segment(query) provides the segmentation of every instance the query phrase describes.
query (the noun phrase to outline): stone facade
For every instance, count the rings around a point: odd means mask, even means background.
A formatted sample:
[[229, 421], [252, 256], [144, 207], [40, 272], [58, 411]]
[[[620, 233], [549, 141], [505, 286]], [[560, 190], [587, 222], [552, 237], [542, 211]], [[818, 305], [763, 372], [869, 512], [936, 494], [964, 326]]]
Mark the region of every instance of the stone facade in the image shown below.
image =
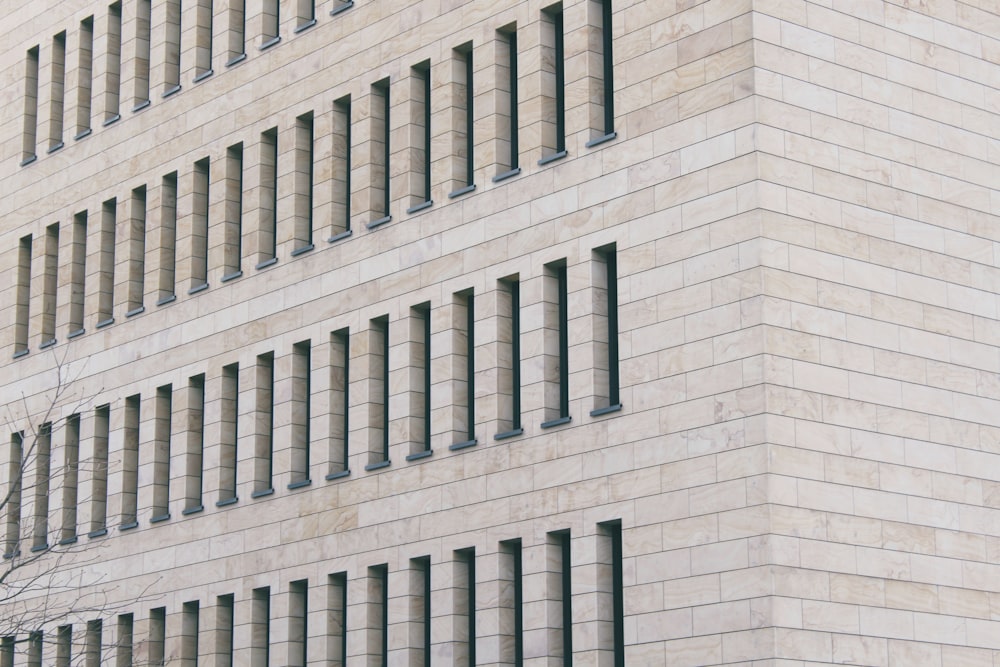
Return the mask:
[[361, 0], [42, 0], [8, 6], [0, 76], [0, 400], [8, 414], [2, 462], [4, 563], [12, 582], [42, 579], [3, 605], [0, 665], [467, 665], [656, 665], [1000, 665], [1000, 13], [994, 0]]

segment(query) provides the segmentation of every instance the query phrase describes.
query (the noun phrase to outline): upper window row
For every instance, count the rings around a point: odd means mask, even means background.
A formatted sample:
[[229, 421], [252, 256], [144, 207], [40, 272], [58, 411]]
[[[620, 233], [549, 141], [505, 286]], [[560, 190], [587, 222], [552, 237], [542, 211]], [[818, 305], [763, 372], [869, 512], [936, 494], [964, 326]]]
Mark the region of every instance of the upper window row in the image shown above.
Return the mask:
[[[182, 80], [201, 81], [214, 74], [213, 61], [224, 56], [227, 68], [245, 60], [248, 40], [265, 50], [281, 41], [282, 18], [280, 14], [281, 0], [263, 0], [258, 21], [249, 21], [245, 0], [233, 0], [217, 12], [216, 0], [197, 0], [183, 5], [183, 12], [193, 20], [193, 48], [182, 42], [182, 0], [120, 0], [109, 5], [106, 16], [84, 18], [74, 34], [64, 30], [53, 37], [50, 49], [37, 45], [28, 50], [25, 64], [24, 107], [21, 166], [36, 161], [39, 141], [44, 141], [47, 154], [64, 147], [64, 135], [68, 128], [76, 141], [91, 134], [94, 122], [106, 126], [120, 120], [123, 107], [137, 112], [147, 107], [158, 92], [164, 99], [182, 90]], [[316, 24], [316, 0], [295, 0], [294, 32], [298, 33]], [[353, 6], [353, 0], [333, 0], [332, 16]], [[123, 44], [131, 44], [132, 68], [123, 70]], [[256, 36], [247, 33], [247, 25], [258, 25], [260, 34]], [[74, 58], [67, 61], [68, 39]], [[222, 45], [213, 37], [218, 33], [225, 37]], [[224, 21], [225, 29], [217, 32], [216, 25]], [[67, 88], [75, 88], [75, 94], [66, 96]], [[125, 71], [132, 73], [123, 81]], [[72, 76], [67, 81], [67, 68]]]

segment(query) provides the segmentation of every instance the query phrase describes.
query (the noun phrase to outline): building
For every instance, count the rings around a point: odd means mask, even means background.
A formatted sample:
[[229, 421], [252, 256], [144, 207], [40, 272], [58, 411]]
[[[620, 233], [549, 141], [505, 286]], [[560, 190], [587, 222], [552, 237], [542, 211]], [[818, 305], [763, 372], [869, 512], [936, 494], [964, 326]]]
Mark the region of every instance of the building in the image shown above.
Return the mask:
[[41, 0], [7, 4], [0, 121], [0, 399], [10, 417], [0, 468], [8, 592], [0, 619], [0, 665], [507, 665], [1000, 665], [1000, 10], [994, 0], [125, 0]]

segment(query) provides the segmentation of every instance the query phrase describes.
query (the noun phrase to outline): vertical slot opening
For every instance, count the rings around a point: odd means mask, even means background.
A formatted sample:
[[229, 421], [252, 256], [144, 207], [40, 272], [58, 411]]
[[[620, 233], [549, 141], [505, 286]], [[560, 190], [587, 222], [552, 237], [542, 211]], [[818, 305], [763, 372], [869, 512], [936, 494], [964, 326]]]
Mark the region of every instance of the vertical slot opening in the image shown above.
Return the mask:
[[6, 521], [4, 559], [11, 559], [20, 554], [21, 504], [23, 486], [24, 458], [24, 432], [16, 432], [11, 434], [8, 463], [8, 485], [6, 505], [5, 509]]
[[541, 59], [542, 110], [543, 114], [542, 131], [542, 159], [538, 161], [541, 165], [566, 156], [565, 131], [565, 65], [563, 12], [562, 3], [558, 3], [542, 10], [541, 21], [542, 34], [541, 43], [542, 54]]
[[169, 519], [169, 487], [170, 479], [169, 470], [172, 421], [172, 385], [167, 385], [157, 387], [154, 408], [153, 474], [153, 502], [151, 522], [157, 522]]
[[370, 656], [373, 649], [380, 658], [379, 665], [388, 666], [388, 564], [384, 564], [368, 567], [368, 611], [367, 626], [371, 632], [368, 644]]
[[44, 639], [43, 631], [37, 630], [28, 633], [26, 651], [27, 667], [41, 667], [43, 643]]
[[270, 628], [270, 587], [261, 587], [252, 590], [251, 627], [251, 667], [268, 667], [269, 663]]
[[308, 657], [308, 581], [304, 579], [291, 582], [289, 592], [289, 611], [288, 646], [289, 667], [306, 667]]
[[159, 295], [157, 305], [162, 305], [175, 300], [177, 213], [178, 174], [175, 170], [162, 178], [161, 195], [159, 263], [158, 280], [158, 291]]
[[127, 269], [127, 307], [126, 318], [143, 312], [143, 300], [145, 285], [146, 216], [147, 196], [146, 186], [142, 186], [133, 189], [131, 193]]
[[207, 281], [208, 267], [208, 242], [210, 186], [210, 158], [206, 157], [194, 163], [193, 180], [193, 198], [191, 252], [191, 278], [189, 294], [204, 290], [208, 285]]
[[544, 299], [545, 307], [544, 321], [546, 342], [545, 367], [545, 400], [547, 420], [540, 425], [543, 429], [570, 422], [569, 407], [568, 357], [568, 318], [567, 269], [565, 261], [545, 265]]
[[133, 112], [141, 110], [150, 104], [150, 77], [151, 43], [152, 39], [151, 30], [152, 11], [151, 0], [137, 0], [136, 9], [136, 36], [134, 60], [135, 75], [133, 97]]
[[348, 445], [349, 423], [349, 399], [350, 369], [349, 330], [345, 328], [331, 333], [330, 344], [330, 424], [329, 459], [330, 465], [327, 479], [331, 479], [347, 473], [349, 468], [349, 449]]
[[167, 97], [181, 90], [180, 78], [181, 64], [181, 0], [166, 0], [165, 6], [166, 10], [164, 30], [164, 88], [162, 96]]
[[620, 392], [617, 263], [616, 246], [612, 244], [594, 252], [592, 283], [593, 338], [595, 355], [594, 364], [594, 382], [597, 404], [591, 415], [596, 416], [621, 409]]
[[498, 347], [498, 387], [500, 406], [498, 412], [500, 432], [493, 437], [498, 440], [518, 435], [523, 432], [521, 420], [520, 327], [520, 285], [517, 275], [498, 281], [497, 335]]
[[62, 31], [53, 38], [50, 88], [50, 94], [48, 152], [53, 152], [63, 146], [65, 77], [66, 32]]
[[28, 234], [20, 239], [18, 249], [18, 260], [15, 289], [14, 358], [27, 354], [30, 310], [30, 293], [32, 246], [32, 236]]
[[307, 29], [316, 24], [315, 9], [315, 0], [297, 0], [296, 5], [296, 25], [295, 32], [297, 33]]
[[332, 667], [347, 667], [347, 572], [341, 572], [328, 575], [327, 602], [328, 606], [327, 629], [328, 645], [327, 656]]
[[198, 641], [200, 614], [200, 606], [199, 601], [189, 601], [182, 604], [181, 651], [181, 662], [186, 667], [195, 667], [198, 663]]
[[598, 524], [597, 576], [598, 610], [598, 641], [600, 649], [613, 657], [613, 667], [625, 667], [624, 616], [624, 599], [622, 529], [621, 520]]
[[215, 651], [218, 658], [216, 665], [220, 667], [233, 667], [234, 632], [235, 626], [234, 610], [235, 604], [234, 594], [216, 596], [216, 618]]
[[220, 483], [218, 505], [233, 502], [237, 499], [237, 453], [239, 401], [239, 364], [235, 363], [223, 367], [222, 372], [220, 415], [221, 426], [220, 433]]
[[291, 483], [288, 488], [297, 488], [310, 483], [311, 404], [311, 340], [306, 340], [293, 345], [292, 365], [291, 446]]
[[69, 322], [67, 338], [71, 338], [84, 333], [85, 280], [86, 276], [86, 245], [88, 230], [88, 211], [81, 211], [74, 215], [71, 244], [70, 295]]
[[259, 246], [260, 252], [257, 269], [268, 266], [276, 261], [277, 225], [277, 167], [278, 151], [277, 128], [271, 128], [261, 134], [260, 173], [261, 182], [260, 187], [260, 211], [259, 230], [260, 242]]
[[90, 16], [82, 20], [80, 24], [80, 43], [78, 55], [78, 68], [76, 122], [76, 133], [74, 137], [77, 141], [91, 133], [93, 59], [94, 23], [94, 17]]
[[551, 551], [550, 562], [557, 564], [558, 570], [548, 572], [549, 580], [550, 600], [558, 606], [557, 617], [549, 621], [550, 645], [554, 650], [555, 655], [560, 658], [563, 667], [572, 667], [573, 661], [572, 628], [572, 586], [571, 563], [571, 535], [567, 530], [549, 533], [548, 547]]
[[166, 627], [166, 611], [165, 607], [158, 607], [150, 610], [148, 642], [148, 650], [149, 662], [151, 666], [161, 667], [164, 665], [165, 651]]
[[412, 67], [410, 73], [409, 135], [407, 140], [409, 154], [408, 159], [409, 167], [407, 200], [408, 204], [407, 213], [415, 213], [431, 204], [431, 86], [430, 61], [425, 61]]
[[295, 226], [295, 248], [291, 254], [294, 256], [313, 249], [314, 171], [314, 114], [310, 112], [296, 117], [294, 141], [294, 204]]
[[226, 66], [231, 66], [238, 63], [246, 58], [245, 45], [246, 20], [245, 9], [245, 0], [230, 0], [228, 12], [228, 49]]
[[42, 348], [50, 346], [56, 342], [55, 336], [59, 261], [58, 255], [59, 243], [59, 224], [55, 223], [46, 227], [42, 284], [41, 340], [39, 347]]
[[203, 510], [202, 497], [203, 479], [204, 441], [205, 403], [205, 374], [201, 374], [190, 377], [188, 386], [187, 425], [187, 441], [185, 487], [185, 508], [182, 514], [188, 514]]
[[85, 655], [85, 667], [100, 667], [102, 658], [103, 630], [103, 623], [101, 619], [87, 621], [86, 628]]
[[77, 513], [78, 493], [80, 414], [73, 414], [66, 418], [63, 469], [62, 515], [61, 519], [60, 544], [69, 544], [75, 542], [77, 538]]
[[242, 226], [243, 204], [243, 143], [227, 147], [224, 190], [225, 196], [224, 242], [223, 260], [224, 268], [223, 282], [242, 276]]
[[36, 159], [36, 144], [38, 113], [38, 100], [40, 53], [40, 46], [35, 46], [27, 51], [25, 67], [23, 119], [22, 142], [22, 156], [21, 166], [29, 164]]
[[51, 462], [51, 443], [52, 425], [50, 421], [41, 425], [36, 436], [34, 462], [35, 469], [34, 480], [34, 517], [32, 551], [40, 551], [48, 548], [48, 517]]
[[261, 50], [265, 49], [276, 44], [280, 41], [280, 0], [263, 0], [262, 15], [262, 43], [260, 47]]
[[522, 544], [520, 539], [500, 542], [499, 565], [499, 577], [506, 585], [501, 586], [498, 603], [500, 618], [499, 624], [501, 655], [501, 661], [518, 666], [523, 665], [524, 650], [523, 639], [523, 574]]
[[351, 199], [351, 96], [346, 96], [335, 101], [333, 105], [332, 186], [332, 200], [333, 206], [330, 243], [350, 233]]
[[123, 530], [137, 526], [138, 517], [137, 510], [139, 447], [140, 406], [141, 397], [138, 393], [131, 396], [126, 397], [125, 402], [122, 465], [123, 473], [121, 509], [121, 529]]
[[459, 654], [465, 652], [465, 663], [471, 666], [477, 664], [476, 653], [476, 555], [474, 547], [456, 551], [459, 570], [455, 585], [455, 604], [456, 612], [464, 626], [460, 628], [460, 632], [464, 632], [464, 637], [460, 634], [460, 641]]
[[212, 62], [213, 50], [213, 30], [214, 4], [213, 0], [198, 0], [196, 8], [195, 65], [195, 82], [199, 81], [213, 74]]
[[92, 486], [90, 523], [88, 537], [96, 537], [106, 533], [108, 477], [109, 457], [110, 405], [106, 404], [96, 408], [93, 442], [93, 455], [91, 463]]
[[72, 656], [72, 634], [73, 630], [72, 625], [62, 625], [57, 628], [55, 663], [56, 667], [70, 667], [70, 663]]
[[120, 119], [121, 52], [122, 48], [122, 2], [116, 2], [109, 6], [107, 25], [107, 41], [104, 101], [105, 111], [104, 126]]
[[590, 95], [591, 107], [590, 114], [591, 138], [585, 146], [591, 147], [615, 138], [614, 123], [614, 81], [612, 6], [612, 0], [588, 0], [589, 22], [597, 27], [597, 35], [592, 36], [589, 46], [590, 52], [597, 57], [599, 63], [594, 63], [592, 58], [588, 63], [588, 69], [593, 69], [590, 78]]
[[452, 148], [453, 168], [453, 177], [457, 188], [448, 194], [451, 199], [471, 191], [475, 188], [474, 127], [473, 44], [470, 42], [453, 49], [453, 74], [455, 81], [453, 92], [453, 125], [450, 129], [453, 137]]
[[118, 615], [117, 627], [116, 656], [115, 661], [116, 667], [132, 667], [133, 663], [134, 631], [134, 617], [132, 613], [124, 613]]
[[102, 203], [101, 226], [98, 233], [99, 244], [98, 261], [98, 307], [96, 328], [100, 328], [114, 323], [113, 311], [115, 250], [117, 218], [117, 200], [113, 198]]
[[371, 85], [370, 117], [371, 123], [370, 140], [371, 144], [370, 155], [371, 166], [370, 173], [370, 198], [369, 205], [372, 211], [373, 220], [368, 224], [369, 229], [390, 221], [390, 174], [389, 170], [390, 152], [390, 108], [389, 79], [384, 79]]
[[272, 475], [273, 471], [273, 439], [274, 421], [273, 417], [274, 401], [274, 356], [272, 352], [257, 356], [256, 371], [256, 423], [254, 481], [254, 490], [251, 497], [258, 497], [273, 493]]

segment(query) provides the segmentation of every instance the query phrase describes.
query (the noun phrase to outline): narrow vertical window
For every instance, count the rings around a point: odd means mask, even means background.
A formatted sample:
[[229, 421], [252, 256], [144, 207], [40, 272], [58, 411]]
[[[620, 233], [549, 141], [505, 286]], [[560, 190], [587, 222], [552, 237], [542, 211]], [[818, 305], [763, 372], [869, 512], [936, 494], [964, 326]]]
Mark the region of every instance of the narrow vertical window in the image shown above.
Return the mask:
[[260, 217], [259, 221], [260, 249], [259, 262], [255, 268], [263, 268], [276, 262], [277, 222], [277, 159], [278, 153], [277, 128], [273, 128], [262, 133], [261, 137], [260, 158], [260, 199], [259, 203]]
[[127, 305], [126, 318], [144, 312], [143, 299], [145, 284], [146, 219], [147, 190], [145, 186], [141, 186], [132, 190], [131, 194], [127, 248]]
[[18, 261], [16, 278], [15, 293], [14, 352], [14, 359], [29, 353], [28, 342], [30, 307], [30, 292], [32, 245], [32, 236], [28, 234], [20, 239], [18, 249]]
[[429, 207], [432, 203], [431, 190], [431, 85], [430, 62], [425, 61], [412, 67], [410, 73], [410, 89], [409, 120], [412, 130], [409, 134], [408, 157], [409, 169], [407, 195], [407, 213], [411, 214]]
[[371, 632], [369, 636], [368, 649], [369, 656], [373, 651], [380, 659], [379, 665], [388, 666], [388, 564], [368, 567], [368, 589], [367, 606], [368, 610], [367, 625]]
[[245, 7], [245, 0], [230, 0], [228, 12], [228, 49], [226, 66], [233, 66], [246, 58], [245, 43], [246, 22]]
[[223, 255], [224, 269], [223, 282], [242, 276], [242, 226], [243, 204], [243, 143], [228, 147], [226, 157], [224, 192], [225, 192], [225, 212], [223, 237], [224, 247]]
[[162, 94], [164, 98], [174, 94], [181, 90], [180, 74], [181, 70], [181, 42], [182, 26], [181, 21], [182, 11], [181, 4], [182, 0], [165, 0], [166, 11], [164, 29], [164, 89]]
[[161, 188], [160, 232], [158, 290], [159, 295], [157, 305], [162, 305], [172, 302], [175, 298], [175, 278], [177, 219], [177, 207], [178, 175], [176, 171], [163, 176]]
[[114, 323], [113, 311], [115, 250], [117, 217], [117, 200], [113, 198], [103, 203], [100, 227], [98, 234], [98, 307], [96, 328], [100, 328]]
[[497, 155], [499, 172], [492, 180], [496, 182], [520, 173], [518, 138], [518, 77], [517, 54], [517, 30], [516, 23], [497, 31], [497, 94], [498, 134], [501, 139], [497, 148], [506, 146], [507, 150]]
[[298, 488], [310, 484], [311, 398], [311, 341], [307, 340], [293, 345], [292, 366], [292, 393], [291, 420], [292, 424], [291, 441], [291, 482], [287, 488]]
[[82, 20], [80, 24], [80, 42], [78, 56], [77, 94], [76, 115], [76, 131], [74, 139], [79, 140], [91, 134], [92, 94], [93, 61], [94, 17], [90, 16]]
[[369, 205], [372, 211], [373, 220], [366, 225], [370, 229], [391, 221], [390, 206], [390, 173], [389, 169], [390, 155], [390, 108], [389, 79], [384, 79], [371, 86], [370, 113], [371, 117], [370, 140], [370, 200]]
[[72, 656], [72, 634], [73, 630], [72, 625], [62, 625], [57, 628], [55, 663], [56, 667], [70, 667]]
[[118, 614], [117, 626], [116, 651], [115, 662], [116, 667], [132, 667], [133, 663], [134, 637], [134, 615], [131, 613]]
[[58, 255], [59, 241], [59, 224], [55, 223], [46, 227], [42, 284], [41, 338], [39, 346], [40, 350], [52, 345], [57, 341], [55, 336], [59, 261]]
[[105, 58], [104, 108], [105, 116], [103, 123], [106, 126], [120, 119], [121, 50], [122, 46], [122, 2], [116, 2], [109, 6], [107, 25], [107, 38]]
[[14, 667], [15, 647], [15, 642], [16, 638], [13, 636], [5, 636], [0, 641], [0, 667]]
[[209, 190], [210, 178], [209, 180], [210, 159], [207, 157], [195, 162], [194, 167], [192, 232], [191, 241], [191, 282], [188, 294], [192, 294], [202, 291], [207, 288], [208, 254], [209, 202], [210, 197]]
[[66, 66], [65, 60], [66, 50], [66, 32], [62, 31], [53, 38], [50, 89], [48, 152], [53, 152], [63, 147], [65, 78]]
[[36, 161], [36, 146], [38, 111], [39, 70], [40, 58], [40, 48], [36, 46], [27, 51], [25, 68], [23, 118], [21, 167]]
[[458, 187], [449, 193], [450, 199], [475, 190], [474, 127], [473, 46], [471, 42], [454, 49], [455, 81], [453, 105], [455, 106], [454, 125], [451, 129], [453, 138], [453, 147], [452, 151], [455, 161], [453, 168], [453, 181]]
[[545, 266], [546, 273], [544, 285], [545, 317], [545, 337], [555, 343], [556, 355], [546, 353], [544, 370], [547, 420], [540, 425], [543, 429], [567, 423], [571, 420], [569, 413], [568, 358], [568, 318], [567, 269], [564, 261]]
[[251, 627], [251, 667], [268, 667], [269, 661], [270, 629], [270, 587], [261, 587], [252, 590]]
[[138, 492], [139, 446], [140, 406], [141, 398], [139, 393], [125, 398], [124, 413], [122, 467], [121, 530], [126, 530], [137, 526]]
[[70, 254], [70, 297], [69, 322], [67, 338], [71, 338], [84, 334], [84, 317], [87, 243], [88, 225], [88, 212], [84, 210], [75, 214], [72, 229], [72, 234]]
[[51, 457], [51, 443], [52, 425], [49, 421], [40, 426], [35, 441], [34, 470], [34, 524], [33, 529], [32, 552], [41, 551], [48, 548], [48, 521]]
[[332, 163], [332, 199], [333, 209], [329, 242], [334, 242], [350, 234], [351, 196], [351, 97], [346, 96], [334, 101], [332, 122], [333, 128]]
[[78, 491], [80, 414], [73, 414], [66, 418], [64, 448], [62, 492], [62, 511], [60, 536], [59, 545], [73, 544], [77, 539], [77, 513]]
[[41, 630], [28, 632], [26, 652], [27, 656], [27, 667], [42, 667], [42, 653], [44, 636]]
[[328, 649], [327, 654], [333, 667], [347, 667], [347, 572], [341, 572], [328, 575], [327, 596], [327, 605], [328, 609], [327, 624]]
[[327, 481], [349, 474], [349, 449], [348, 445], [349, 423], [349, 395], [350, 369], [349, 330], [345, 328], [331, 333], [330, 340], [330, 377], [329, 472], [326, 476]]
[[410, 560], [410, 622], [412, 630], [410, 634], [410, 645], [414, 650], [410, 654], [410, 664], [429, 667], [431, 663], [431, 564], [429, 555]]
[[596, 416], [616, 411], [621, 409], [620, 390], [618, 311], [617, 263], [615, 246], [611, 245], [594, 252], [592, 284], [593, 302], [592, 306], [594, 331], [593, 338], [595, 345], [594, 376], [595, 398], [599, 403], [590, 414]]
[[[590, 48], [599, 47], [600, 67], [589, 76], [590, 87], [591, 116], [590, 121], [592, 138], [585, 144], [588, 148], [616, 138], [614, 127], [614, 85], [612, 13], [612, 0], [588, 0], [589, 23], [596, 24], [600, 38], [591, 41]], [[592, 62], [588, 61], [588, 67], [593, 66]]]
[[96, 407], [93, 442], [93, 454], [91, 464], [91, 513], [88, 537], [97, 537], [107, 533], [106, 523], [107, 513], [109, 453], [110, 405]]
[[216, 617], [215, 650], [217, 658], [216, 667], [233, 667], [234, 633], [235, 627], [234, 606], [235, 600], [233, 594], [216, 596]]
[[198, 640], [200, 620], [200, 606], [199, 601], [189, 601], [182, 604], [181, 651], [181, 663], [186, 667], [198, 667]]
[[185, 487], [185, 507], [181, 514], [185, 515], [201, 511], [203, 507], [202, 498], [203, 478], [205, 409], [205, 374], [200, 374], [189, 378], [187, 401], [187, 439]]
[[151, 49], [151, 0], [137, 0], [136, 7], [136, 35], [134, 59], [134, 70], [133, 113], [150, 105], [150, 71]]
[[565, 127], [565, 66], [563, 12], [562, 3], [558, 3], [542, 10], [541, 60], [543, 117], [542, 122], [542, 145], [543, 155], [537, 164], [542, 165], [566, 156]]
[[85, 654], [85, 667], [101, 667], [103, 636], [103, 623], [101, 619], [89, 620], [86, 625]]
[[308, 580], [291, 581], [289, 593], [288, 662], [289, 667], [306, 667], [308, 651]]
[[172, 422], [172, 385], [157, 387], [154, 408], [153, 472], [153, 502], [151, 523], [155, 523], [169, 519], [170, 453]]
[[503, 582], [500, 587], [500, 596], [497, 603], [500, 617], [499, 624], [501, 655], [501, 662], [518, 666], [523, 665], [524, 650], [523, 637], [523, 587], [522, 544], [520, 538], [500, 543], [498, 578]]
[[458, 344], [464, 343], [464, 391], [465, 413], [464, 417], [466, 441], [458, 445], [476, 444], [475, 427], [475, 344], [475, 301], [474, 294], [471, 290], [459, 296], [464, 305], [464, 327], [460, 332]]
[[571, 565], [571, 537], [568, 530], [549, 533], [550, 562], [558, 564], [557, 577], [553, 584], [549, 598], [551, 604], [558, 605], [557, 617], [549, 621], [550, 634], [550, 645], [556, 648], [555, 653], [562, 658], [561, 662], [564, 667], [572, 667], [573, 662], [572, 633], [572, 588]]
[[460, 617], [464, 617], [464, 647], [466, 655], [466, 664], [473, 666], [477, 664], [476, 655], [476, 555], [474, 547], [456, 551], [459, 570], [455, 582], [455, 598], [454, 605], [457, 613]]
[[296, 117], [294, 141], [294, 216], [295, 247], [291, 254], [295, 256], [313, 249], [314, 170], [314, 121], [313, 112]]
[[212, 62], [213, 52], [213, 26], [214, 0], [197, 0], [195, 19], [196, 19], [195, 52], [195, 63], [196, 75], [193, 81], [198, 82], [213, 74]]
[[158, 607], [150, 610], [148, 642], [148, 647], [149, 665], [156, 667], [162, 667], [165, 661], [166, 617], [166, 611], [165, 607]]
[[21, 499], [23, 487], [24, 457], [23, 447], [24, 443], [24, 432], [17, 432], [11, 434], [8, 463], [8, 486], [5, 505], [6, 520], [4, 558], [7, 559], [16, 557], [20, 552], [21, 512]]
[[520, 284], [518, 278], [514, 276], [500, 281], [498, 286], [497, 333], [500, 349], [499, 356], [503, 361], [498, 362], [498, 384], [502, 406], [498, 413], [501, 417], [501, 428], [507, 427], [495, 436], [496, 441], [522, 434], [523, 430], [521, 422], [521, 383], [520, 364], [521, 360], [520, 341]]
[[598, 524], [597, 565], [597, 588], [598, 645], [603, 654], [610, 654], [613, 658], [613, 667], [625, 667], [624, 616], [622, 530], [621, 520]]
[[259, 49], [264, 50], [280, 42], [280, 0], [263, 0], [262, 15], [262, 43]]
[[220, 507], [237, 501], [237, 457], [239, 397], [239, 365], [235, 363], [223, 367], [222, 374], [220, 413], [221, 428], [220, 437], [220, 479], [219, 498], [216, 504]]
[[410, 461], [420, 459], [432, 453], [431, 439], [432, 435], [431, 404], [431, 313], [429, 302], [410, 308], [409, 327], [406, 337], [408, 368], [404, 370], [410, 374], [408, 381], [404, 381], [408, 389], [409, 403], [404, 419], [408, 421], [406, 429], [411, 446], [405, 460]]
[[297, 33], [301, 32], [316, 24], [315, 9], [315, 0], [296, 0], [296, 27], [293, 32]]
[[273, 352], [257, 356], [256, 371], [256, 418], [254, 481], [254, 490], [252, 494], [254, 498], [273, 493], [272, 477], [273, 459], [273, 435], [274, 421], [273, 417], [274, 399], [274, 361]]
[[388, 315], [371, 320], [369, 355], [370, 359], [369, 376], [370, 381], [369, 410], [369, 462], [365, 470], [374, 469], [388, 465], [390, 461], [389, 454], [389, 346]]

